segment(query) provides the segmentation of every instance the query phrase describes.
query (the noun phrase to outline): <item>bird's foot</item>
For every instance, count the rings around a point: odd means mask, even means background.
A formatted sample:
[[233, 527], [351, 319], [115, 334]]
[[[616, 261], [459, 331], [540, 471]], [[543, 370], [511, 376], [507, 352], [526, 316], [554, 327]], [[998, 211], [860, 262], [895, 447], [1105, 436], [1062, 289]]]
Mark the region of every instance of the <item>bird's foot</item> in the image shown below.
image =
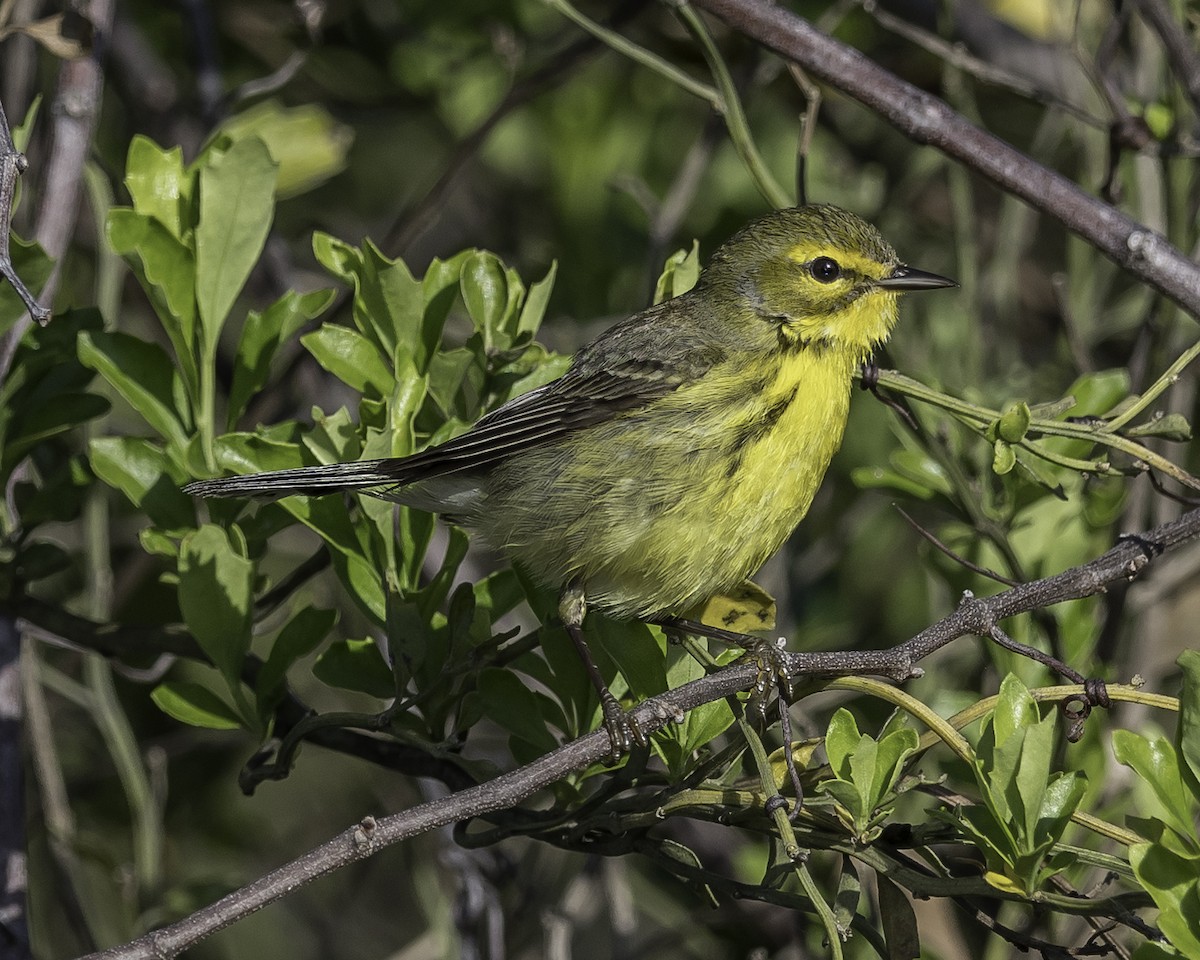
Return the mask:
[[611, 692], [605, 689], [601, 695], [601, 704], [604, 726], [610, 739], [610, 751], [605, 763], [610, 766], [616, 764], [636, 747], [644, 750], [648, 744], [647, 738], [636, 718], [629, 712], [624, 710]]
[[789, 697], [794, 676], [785, 653], [786, 638], [780, 637], [774, 640], [762, 639], [746, 644], [746, 658], [755, 663], [757, 670], [755, 682], [751, 689], [750, 706], [765, 722], [768, 704], [771, 692], [778, 692], [786, 701]]

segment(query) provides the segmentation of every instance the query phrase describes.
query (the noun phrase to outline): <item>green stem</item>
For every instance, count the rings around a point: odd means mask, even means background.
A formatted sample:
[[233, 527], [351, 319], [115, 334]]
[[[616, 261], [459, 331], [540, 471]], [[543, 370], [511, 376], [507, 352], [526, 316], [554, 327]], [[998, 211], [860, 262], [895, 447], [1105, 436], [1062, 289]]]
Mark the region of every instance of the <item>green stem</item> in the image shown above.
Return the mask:
[[[164, 839], [159, 807], [133, 730], [116, 691], [109, 662], [97, 653], [83, 659], [83, 677], [90, 694], [91, 714], [110, 754], [126, 797], [133, 823], [133, 856], [138, 889], [144, 894], [154, 895], [161, 885], [164, 850]], [[106, 622], [111, 618], [112, 596], [112, 579], [109, 506], [105, 491], [94, 485], [84, 506], [84, 533], [89, 572], [89, 615], [98, 622]]]
[[[836, 960], [843, 960], [842, 940], [835, 915], [817, 887], [804, 861], [806, 855], [799, 845], [785, 806], [781, 805], [771, 814], [784, 845], [784, 851], [789, 860], [803, 891], [814, 907], [825, 929], [831, 955]], [[751, 751], [764, 791], [768, 797], [776, 795], [775, 780], [768, 755], [759, 737], [745, 718], [744, 713], [739, 713], [737, 719], [738, 726]], [[791, 750], [791, 744], [785, 744], [785, 749]], [[801, 802], [801, 798], [797, 797], [796, 802]]]
[[200, 367], [200, 393], [199, 408], [196, 412], [196, 423], [200, 436], [205, 465], [215, 474], [217, 467], [214, 444], [215, 394], [216, 388], [215, 349], [212, 356], [206, 348]]
[[615, 51], [652, 70], [691, 94], [706, 101], [716, 110], [722, 110], [721, 96], [716, 89], [693, 78], [669, 62], [618, 33], [599, 24], [582, 14], [567, 0], [542, 0], [547, 4]]
[[[925, 704], [893, 685], [867, 677], [841, 677], [829, 681], [823, 688], [829, 690], [843, 690], [870, 695], [891, 702], [922, 722], [930, 731], [929, 736], [943, 742], [968, 766], [974, 762], [975, 756], [970, 744], [958, 731], [954, 718], [946, 720]], [[919, 752], [929, 748], [922, 742]]]
[[[1034, 417], [1029, 423], [1028, 434], [1057, 437], [1099, 444], [1121, 451], [1193, 489], [1200, 489], [1200, 480], [1169, 460], [1133, 440], [1111, 432], [1113, 421], [1099, 427], [1089, 423], [1073, 423]], [[984, 429], [1000, 417], [1000, 412], [950, 396], [894, 371], [880, 371], [878, 382], [881, 386], [948, 412], [976, 430]], [[1112, 469], [1092, 461], [1074, 460], [1069, 463], [1072, 468], [1103, 474]], [[1021, 446], [1042, 458], [1054, 462], [1060, 455], [1045, 451], [1030, 441], [1022, 441]], [[1169, 381], [1170, 370], [1147, 394], [1160, 389], [1159, 382]], [[1199, 343], [1179, 359], [1189, 358], [1198, 351]], [[1179, 366], [1178, 360], [1171, 370]]]
[[1107, 421], [1102, 429], [1109, 431], [1116, 431], [1142, 412], [1152, 403], [1170, 386], [1177, 381], [1180, 374], [1188, 365], [1200, 355], [1200, 342], [1199, 340], [1174, 361], [1160, 377], [1128, 408], [1118, 415]]
[[732, 141], [763, 197], [776, 209], [794, 206], [794, 200], [781, 186], [768, 169], [754, 142], [736, 87], [726, 64], [701, 18], [687, 2], [681, 2], [677, 8], [678, 15], [699, 43], [720, 92], [719, 110], [723, 115]]

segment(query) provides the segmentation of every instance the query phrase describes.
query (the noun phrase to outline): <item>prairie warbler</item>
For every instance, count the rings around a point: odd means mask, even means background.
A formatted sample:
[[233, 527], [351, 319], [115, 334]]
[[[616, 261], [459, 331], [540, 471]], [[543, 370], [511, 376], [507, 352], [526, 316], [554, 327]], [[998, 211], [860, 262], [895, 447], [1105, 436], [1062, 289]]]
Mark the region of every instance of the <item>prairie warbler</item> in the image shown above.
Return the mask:
[[512, 400], [451, 441], [408, 457], [318, 466], [195, 482], [184, 489], [199, 496], [249, 497], [327, 494], [350, 489], [442, 514], [477, 530], [542, 583], [561, 589], [560, 613], [598, 690], [615, 756], [643, 736], [608, 690], [588, 653], [581, 626], [589, 604], [615, 617], [651, 619], [681, 614], [749, 577], [777, 550], [806, 512], [844, 432], [854, 369], [889, 335], [896, 321], [899, 292], [954, 286], [950, 280], [903, 265], [874, 227], [834, 205], [781, 209], [749, 224], [717, 250], [692, 291], [622, 320], [581, 349], [562, 378]]

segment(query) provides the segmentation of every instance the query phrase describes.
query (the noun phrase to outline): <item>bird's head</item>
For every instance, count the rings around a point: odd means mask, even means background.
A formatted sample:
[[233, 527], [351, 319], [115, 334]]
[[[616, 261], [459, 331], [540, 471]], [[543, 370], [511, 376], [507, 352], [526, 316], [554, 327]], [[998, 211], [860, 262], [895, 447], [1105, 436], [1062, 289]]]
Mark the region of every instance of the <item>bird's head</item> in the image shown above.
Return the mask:
[[903, 265], [894, 251], [873, 226], [849, 212], [830, 205], [809, 205], [777, 211], [747, 225], [715, 253], [701, 282], [736, 298], [744, 316], [751, 315], [774, 327], [774, 334], [784, 346], [815, 345], [850, 351], [857, 360], [865, 359], [874, 347], [888, 337], [896, 320], [899, 292], [955, 286], [954, 281]]

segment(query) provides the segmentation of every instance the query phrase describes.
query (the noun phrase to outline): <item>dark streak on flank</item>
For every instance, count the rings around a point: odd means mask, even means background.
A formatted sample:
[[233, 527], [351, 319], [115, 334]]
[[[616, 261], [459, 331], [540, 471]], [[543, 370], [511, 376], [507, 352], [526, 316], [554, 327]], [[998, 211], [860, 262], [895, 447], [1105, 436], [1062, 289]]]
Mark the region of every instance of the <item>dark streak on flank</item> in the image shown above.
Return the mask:
[[794, 400], [799, 390], [799, 385], [795, 385], [786, 395], [781, 397], [764, 410], [761, 415], [745, 422], [736, 431], [726, 452], [729, 464], [726, 470], [726, 477], [731, 478], [737, 473], [742, 464], [746, 450], [753, 444], [764, 438], [773, 428]]

